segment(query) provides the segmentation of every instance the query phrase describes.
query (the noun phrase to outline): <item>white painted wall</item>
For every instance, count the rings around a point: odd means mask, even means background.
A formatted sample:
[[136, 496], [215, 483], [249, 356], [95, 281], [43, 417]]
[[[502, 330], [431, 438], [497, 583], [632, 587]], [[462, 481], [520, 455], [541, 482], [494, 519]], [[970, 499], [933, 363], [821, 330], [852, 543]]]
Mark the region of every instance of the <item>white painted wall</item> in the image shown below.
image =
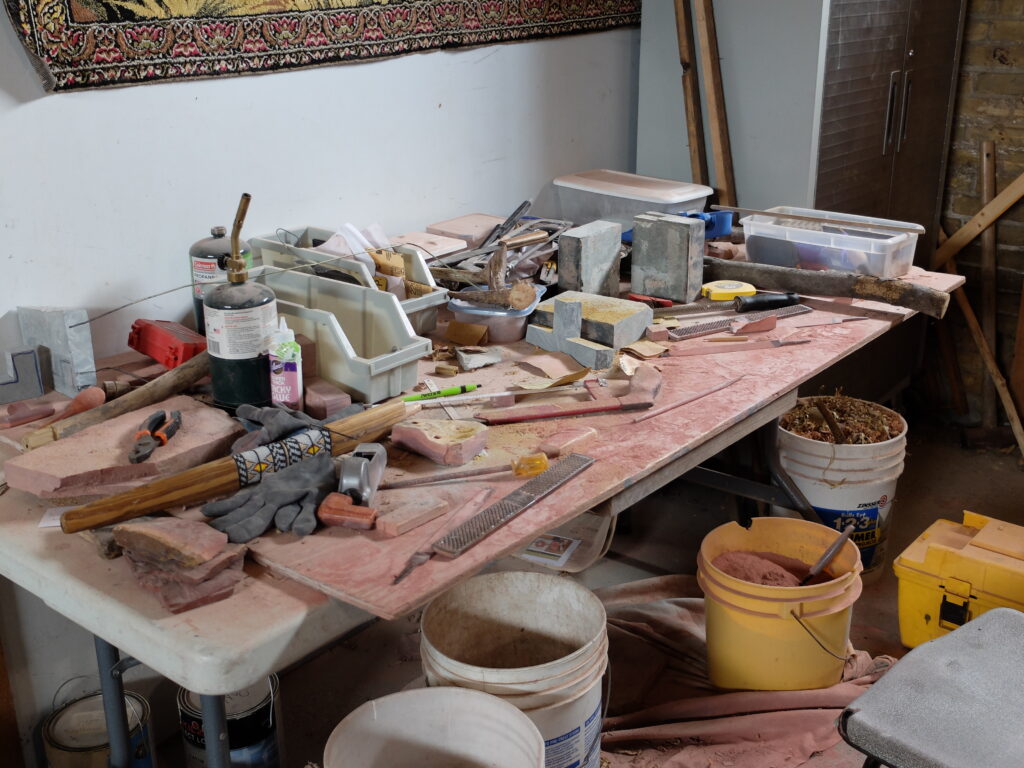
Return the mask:
[[[475, 210], [504, 215], [558, 174], [601, 167], [633, 171], [639, 33], [625, 30], [261, 76], [44, 95], [8, 21], [0, 19], [0, 351], [19, 343], [12, 310], [18, 305], [85, 306], [92, 314], [188, 282], [187, 249], [215, 224], [230, 225], [241, 191], [253, 194], [244, 234], [261, 235], [280, 226], [379, 222], [391, 232], [417, 230], [431, 222]], [[47, 709], [55, 689], [66, 677], [94, 671], [91, 640], [35, 599], [11, 585], [0, 585], [0, 634], [12, 672], [20, 721], [26, 735]], [[138, 317], [183, 319], [191, 312], [190, 292], [182, 289], [103, 319], [93, 324], [94, 347], [100, 356], [123, 350], [131, 321]]]

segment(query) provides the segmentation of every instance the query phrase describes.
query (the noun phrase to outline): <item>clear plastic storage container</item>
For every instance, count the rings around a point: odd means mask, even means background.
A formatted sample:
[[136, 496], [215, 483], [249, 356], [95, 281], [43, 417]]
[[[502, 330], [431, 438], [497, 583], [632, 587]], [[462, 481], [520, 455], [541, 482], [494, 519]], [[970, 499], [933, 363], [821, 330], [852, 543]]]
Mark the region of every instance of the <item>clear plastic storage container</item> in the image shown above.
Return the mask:
[[632, 229], [635, 215], [653, 211], [670, 213], [702, 211], [708, 198], [714, 191], [709, 187], [691, 183], [650, 177], [610, 170], [600, 169], [557, 177], [552, 182], [560, 217], [580, 225], [599, 219], [620, 223], [624, 231]]
[[[848, 271], [881, 277], [896, 277], [907, 273], [912, 265], [918, 235], [926, 231], [920, 225], [885, 219], [786, 206], [770, 208], [766, 213], [749, 216], [741, 220], [745, 235], [747, 254], [752, 262], [779, 266]], [[856, 222], [856, 225], [842, 225], [788, 218], [787, 215]], [[904, 232], [880, 228], [878, 224], [914, 230]]]

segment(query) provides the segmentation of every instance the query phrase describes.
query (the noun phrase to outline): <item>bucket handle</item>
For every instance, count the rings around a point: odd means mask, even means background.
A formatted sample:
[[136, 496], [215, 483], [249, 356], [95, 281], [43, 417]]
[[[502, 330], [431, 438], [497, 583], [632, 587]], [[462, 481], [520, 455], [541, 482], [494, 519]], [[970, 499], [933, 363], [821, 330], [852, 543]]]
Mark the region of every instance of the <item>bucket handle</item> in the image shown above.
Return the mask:
[[827, 647], [801, 619], [794, 610], [790, 610], [790, 614], [804, 630], [815, 642], [820, 648], [831, 656], [845, 663], [849, 657], [845, 655], [841, 656], [836, 654]]

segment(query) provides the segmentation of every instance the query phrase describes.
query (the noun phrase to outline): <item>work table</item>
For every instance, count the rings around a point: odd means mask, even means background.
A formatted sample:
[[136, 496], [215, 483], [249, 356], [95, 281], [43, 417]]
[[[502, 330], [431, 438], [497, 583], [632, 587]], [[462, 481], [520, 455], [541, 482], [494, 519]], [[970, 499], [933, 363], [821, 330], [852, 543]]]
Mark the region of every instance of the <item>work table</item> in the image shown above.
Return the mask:
[[[49, 503], [12, 489], [0, 499], [0, 573], [36, 595], [60, 613], [193, 692], [215, 695], [238, 690], [326, 645], [374, 615], [389, 619], [408, 613], [497, 558], [522, 549], [536, 537], [590, 510], [614, 515], [786, 411], [795, 403], [797, 386], [887, 331], [891, 323], [878, 318], [860, 321], [803, 329], [809, 344], [731, 354], [656, 359], [665, 377], [655, 408], [742, 375], [739, 381], [692, 403], [635, 424], [635, 411], [491, 427], [486, 455], [467, 466], [504, 464], [513, 456], [535, 451], [543, 438], [568, 426], [595, 427], [598, 435], [572, 449], [596, 459], [593, 466], [453, 561], [430, 560], [397, 585], [391, 583], [412, 552], [425, 547], [438, 533], [431, 523], [393, 540], [346, 529], [328, 529], [299, 540], [289, 534], [273, 534], [253, 543], [247, 578], [231, 598], [177, 615], [167, 615], [154, 597], [137, 586], [126, 562], [101, 560], [90, 541], [36, 526]], [[528, 373], [514, 363], [536, 350], [521, 342], [503, 347], [503, 363], [440, 381], [441, 386], [482, 383], [484, 391], [504, 390]], [[491, 498], [457, 511], [444, 530], [515, 488], [522, 481], [506, 476], [425, 487], [448, 498], [454, 507], [492, 487]], [[393, 449], [386, 480], [442, 471], [427, 461]], [[908, 278], [949, 292], [963, 282], [959, 276], [916, 271]], [[779, 321], [779, 334], [789, 327], [829, 313], [821, 311]], [[909, 318], [911, 311], [860, 301], [862, 305]], [[419, 380], [432, 375], [433, 363], [422, 362]], [[0, 446], [0, 459], [14, 455], [10, 446]], [[610, 388], [625, 388], [627, 382], [611, 380]], [[470, 415], [475, 408], [461, 407], [458, 413]]]

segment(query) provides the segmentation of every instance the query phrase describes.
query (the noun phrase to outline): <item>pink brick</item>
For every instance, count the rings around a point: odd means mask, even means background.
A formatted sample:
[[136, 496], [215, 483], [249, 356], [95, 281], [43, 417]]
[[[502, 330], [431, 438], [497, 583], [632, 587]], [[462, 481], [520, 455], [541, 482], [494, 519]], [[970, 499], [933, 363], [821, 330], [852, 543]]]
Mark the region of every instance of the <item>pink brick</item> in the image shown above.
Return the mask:
[[352, 403], [351, 396], [333, 384], [317, 377], [313, 377], [304, 383], [305, 395], [305, 413], [317, 419], [324, 419]]

